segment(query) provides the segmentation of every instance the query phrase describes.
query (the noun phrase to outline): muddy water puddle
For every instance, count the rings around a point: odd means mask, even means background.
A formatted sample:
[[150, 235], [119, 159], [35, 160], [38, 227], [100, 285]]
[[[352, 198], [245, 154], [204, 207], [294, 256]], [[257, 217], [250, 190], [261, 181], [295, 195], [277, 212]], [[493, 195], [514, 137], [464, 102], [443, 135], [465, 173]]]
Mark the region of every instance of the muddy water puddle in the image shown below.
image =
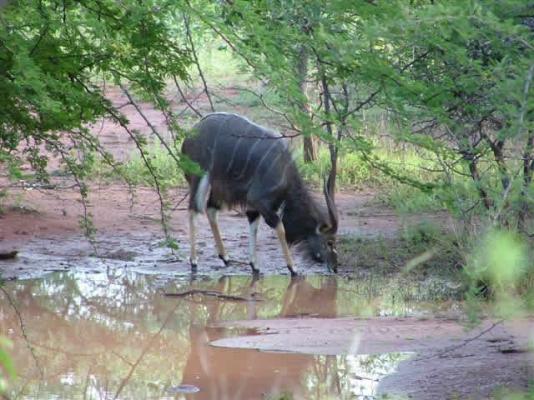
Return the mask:
[[394, 373], [399, 364], [414, 355], [408, 351], [375, 351], [371, 354], [360, 354], [356, 351], [337, 355], [321, 355], [241, 349], [212, 346], [211, 342], [239, 336], [256, 335], [259, 331], [254, 328], [224, 326], [228, 321], [267, 320], [275, 318], [296, 318], [302, 320], [343, 316], [428, 316], [458, 312], [454, 303], [437, 301], [440, 285], [406, 288], [393, 282], [379, 282], [363, 279], [358, 281], [329, 276], [310, 276], [292, 281], [286, 276], [268, 276], [255, 280], [248, 276], [199, 277], [172, 279], [118, 269], [106, 273], [82, 272], [56, 272], [39, 279], [6, 282], [0, 295], [0, 336], [8, 337], [14, 343], [13, 356], [19, 377], [11, 388], [11, 399], [276, 399], [290, 394], [292, 399], [371, 399], [383, 378]]

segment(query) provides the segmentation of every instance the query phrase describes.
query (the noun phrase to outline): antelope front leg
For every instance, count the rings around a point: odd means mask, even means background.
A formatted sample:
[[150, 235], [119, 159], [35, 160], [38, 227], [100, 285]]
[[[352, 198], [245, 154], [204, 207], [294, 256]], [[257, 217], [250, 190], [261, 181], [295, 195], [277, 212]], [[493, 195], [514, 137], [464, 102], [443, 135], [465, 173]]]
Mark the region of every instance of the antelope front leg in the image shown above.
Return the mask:
[[225, 266], [229, 266], [229, 261], [223, 243], [221, 235], [219, 230], [217, 216], [217, 208], [207, 208], [207, 214], [210, 225], [216, 244], [218, 255], [219, 258], [224, 262]]
[[253, 274], [256, 275], [260, 272], [257, 266], [256, 248], [258, 227], [260, 222], [260, 213], [253, 211], [248, 211], [246, 212], [249, 223], [249, 265], [251, 266]]
[[197, 254], [196, 249], [196, 224], [195, 224], [198, 213], [195, 210], [191, 209], [189, 211], [189, 218], [190, 240], [190, 262], [192, 270], [197, 268], [198, 262]]
[[295, 270], [290, 250], [286, 240], [285, 231], [284, 226], [281, 219], [276, 226], [276, 232], [279, 240], [281, 244], [282, 249], [287, 265], [292, 277], [296, 276], [297, 274]]

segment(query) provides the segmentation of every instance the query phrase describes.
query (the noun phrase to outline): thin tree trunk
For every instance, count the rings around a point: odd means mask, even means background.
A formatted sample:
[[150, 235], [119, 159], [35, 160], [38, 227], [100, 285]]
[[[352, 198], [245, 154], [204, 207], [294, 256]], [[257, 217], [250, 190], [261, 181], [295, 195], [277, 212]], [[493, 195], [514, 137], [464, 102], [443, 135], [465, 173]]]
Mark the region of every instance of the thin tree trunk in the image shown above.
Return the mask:
[[330, 156], [331, 162], [331, 168], [329, 176], [330, 187], [328, 188], [333, 197], [335, 191], [337, 172], [337, 166], [338, 150], [333, 131], [331, 119], [331, 101], [330, 92], [327, 81], [324, 71], [321, 74], [321, 80], [323, 92], [323, 104], [326, 120], [326, 128], [328, 133], [331, 137], [332, 141], [329, 145]]
[[533, 152], [534, 148], [534, 131], [532, 130], [528, 132], [527, 141], [523, 155], [523, 183], [520, 196], [520, 208], [518, 218], [518, 229], [522, 232], [526, 232], [526, 221], [529, 215], [529, 206], [527, 197], [534, 173], [534, 156]]
[[489, 211], [492, 207], [492, 202], [487, 192], [482, 186], [481, 178], [479, 173], [478, 168], [476, 157], [472, 154], [466, 154], [463, 158], [469, 161], [469, 168], [471, 176], [477, 188], [480, 197], [483, 203], [485, 208]]
[[[518, 217], [518, 229], [522, 232], [526, 233], [526, 221], [529, 215], [528, 192], [532, 183], [534, 172], [534, 131], [531, 127], [527, 132], [527, 138], [523, 155], [523, 183], [521, 191], [520, 206]], [[534, 64], [532, 64], [528, 72], [523, 91], [523, 102], [519, 118], [519, 133], [524, 125], [525, 116], [532, 117], [532, 112], [529, 116], [528, 103], [528, 96], [531, 84], [534, 77]]]
[[[302, 112], [308, 115], [310, 114], [310, 107], [307, 92], [308, 59], [309, 58], [307, 49], [302, 45], [299, 50], [297, 65], [297, 74], [298, 84], [302, 97], [302, 101], [299, 105]], [[309, 135], [310, 136], [303, 136], [303, 144], [304, 162], [308, 163], [317, 160], [316, 144], [313, 136]]]
[[494, 142], [488, 137], [486, 136], [487, 140], [489, 143], [493, 153], [495, 161], [497, 165], [501, 178], [501, 183], [504, 191], [506, 191], [511, 183], [511, 181], [506, 165], [503, 152], [504, 144], [504, 140], [497, 140]]

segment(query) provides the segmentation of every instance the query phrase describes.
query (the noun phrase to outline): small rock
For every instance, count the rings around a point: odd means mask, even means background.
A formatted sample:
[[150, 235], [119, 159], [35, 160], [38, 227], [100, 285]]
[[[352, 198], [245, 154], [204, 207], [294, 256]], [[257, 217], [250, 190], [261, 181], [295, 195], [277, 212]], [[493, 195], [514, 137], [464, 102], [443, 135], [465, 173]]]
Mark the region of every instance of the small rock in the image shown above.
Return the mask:
[[201, 390], [199, 388], [193, 385], [186, 384], [182, 384], [182, 385], [170, 387], [167, 391], [167, 393], [172, 394], [184, 393], [188, 394], [195, 393], [199, 392]]

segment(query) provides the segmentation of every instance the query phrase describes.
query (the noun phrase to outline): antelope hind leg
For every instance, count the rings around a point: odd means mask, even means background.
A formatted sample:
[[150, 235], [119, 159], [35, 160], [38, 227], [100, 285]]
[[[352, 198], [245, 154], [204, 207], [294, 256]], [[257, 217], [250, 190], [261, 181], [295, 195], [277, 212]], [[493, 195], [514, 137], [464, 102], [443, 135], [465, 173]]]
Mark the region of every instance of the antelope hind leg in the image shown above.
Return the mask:
[[224, 246], [220, 232], [218, 224], [217, 214], [218, 210], [216, 208], [212, 208], [208, 207], [207, 210], [207, 215], [210, 225], [216, 244], [217, 251], [218, 253], [218, 257], [224, 262], [225, 266], [229, 266], [229, 261]]
[[211, 188], [209, 180], [209, 174], [205, 174], [202, 178], [198, 179], [198, 177], [192, 177], [188, 178], [190, 189], [189, 218], [190, 242], [190, 262], [192, 269], [197, 269], [198, 261], [196, 246], [196, 221], [198, 214], [202, 213], [205, 211]]
[[189, 220], [190, 242], [190, 263], [192, 269], [196, 269], [198, 264], [198, 260], [196, 248], [196, 219], [198, 214], [195, 210], [191, 209], [189, 211]]

